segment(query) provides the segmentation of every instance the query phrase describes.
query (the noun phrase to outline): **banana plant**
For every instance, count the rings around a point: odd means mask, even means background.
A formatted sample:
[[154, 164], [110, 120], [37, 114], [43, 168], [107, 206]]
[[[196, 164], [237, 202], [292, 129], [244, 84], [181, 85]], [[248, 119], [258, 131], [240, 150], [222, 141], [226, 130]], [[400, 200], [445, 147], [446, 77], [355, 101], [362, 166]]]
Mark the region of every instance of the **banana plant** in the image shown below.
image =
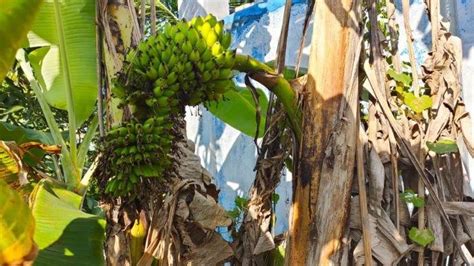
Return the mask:
[[[96, 51], [95, 14], [95, 1], [81, 0], [45, 0], [32, 27], [27, 39], [29, 48], [37, 48], [28, 55], [35, 72], [35, 76], [42, 88], [45, 97], [49, 104], [57, 108], [68, 111], [70, 129], [72, 133], [91, 115], [94, 110], [97, 97]], [[72, 151], [75, 148], [70, 138]]]
[[[0, 22], [4, 25], [15, 25], [10, 27], [2, 27], [0, 38], [8, 41], [0, 43], [0, 79], [10, 67], [16, 52], [16, 59], [38, 100], [49, 128], [49, 134], [27, 131], [2, 124], [2, 130], [14, 132], [26, 132], [21, 137], [41, 139], [51, 144], [59, 144], [61, 148], [60, 165], [63, 171], [56, 171], [65, 179], [48, 177], [42, 174], [39, 183], [33, 183], [34, 189], [30, 196], [31, 212], [21, 212], [22, 218], [32, 214], [36, 224], [34, 232], [28, 227], [39, 249], [36, 265], [103, 265], [102, 245], [104, 234], [105, 221], [100, 217], [83, 212], [81, 208], [91, 171], [83, 175], [83, 170], [90, 144], [98, 126], [97, 119], [93, 119], [79, 147], [76, 129], [94, 112], [97, 92], [96, 71], [95, 30], [95, 10], [93, 1], [71, 0], [72, 1], [46, 0], [40, 8], [39, 1], [8, 1], [0, 6]], [[11, 237], [0, 243], [0, 265], [25, 255], [23, 251], [28, 250], [28, 246], [12, 246], [16, 248], [22, 248], [18, 254], [12, 251], [11, 244], [20, 243], [26, 233]], [[64, 138], [50, 106], [67, 110], [69, 123], [68, 139]], [[2, 212], [12, 209], [0, 207], [0, 225], [10, 229], [11, 214]], [[0, 164], [0, 173], [10, 173], [9, 179], [0, 177], [0, 183], [12, 179], [11, 165]], [[23, 42], [25, 35], [14, 36], [18, 33], [26, 33], [32, 24], [32, 29], [28, 35], [26, 49], [17, 50]], [[4, 203], [8, 194], [2, 185], [0, 203]], [[33, 22], [35, 12], [39, 14]], [[18, 28], [20, 32], [10, 30]]]
[[[16, 180], [21, 171], [21, 163], [15, 155], [3, 141], [0, 144], [0, 230], [1, 234], [0, 241], [0, 264], [3, 265], [27, 263], [35, 258], [35, 244], [33, 238], [35, 226], [35, 222], [31, 212], [26, 202], [24, 202], [19, 193], [9, 187], [7, 180]], [[2, 39], [0, 43], [0, 81], [2, 81], [6, 74], [13, 64], [16, 50], [20, 47], [22, 41], [32, 24], [41, 1], [17, 0], [2, 1], [0, 8], [0, 35]], [[23, 12], [29, 16], [24, 16], [18, 15]], [[16, 27], [16, 31], [10, 30]]]
[[[63, 265], [86, 263], [90, 265], [103, 265], [103, 259], [101, 252], [105, 226], [105, 221], [100, 217], [82, 212], [81, 208], [84, 194], [91, 176], [92, 169], [82, 176], [82, 168], [86, 160], [89, 146], [96, 131], [98, 123], [96, 117], [91, 123], [81, 145], [78, 150], [69, 148], [63, 137], [39, 82], [35, 79], [32, 68], [27, 60], [24, 50], [18, 50], [17, 59], [24, 73], [37, 97], [51, 132], [52, 139], [61, 146], [61, 161], [64, 175], [65, 183], [52, 179], [44, 180], [37, 184], [31, 196], [33, 215], [37, 220], [37, 229], [35, 235], [40, 251], [36, 263], [38, 265], [50, 265], [54, 262]], [[70, 128], [70, 147], [75, 146], [76, 140], [75, 132]], [[54, 210], [50, 211], [50, 206], [55, 206]]]
[[[48, 153], [57, 153], [61, 149], [55, 145], [51, 146], [35, 142], [29, 142], [18, 145], [13, 142], [0, 141], [0, 230], [2, 234], [0, 241], [0, 264], [12, 264], [31, 261], [38, 255], [35, 261], [35, 265], [77, 265], [82, 263], [86, 265], [102, 265], [104, 261], [101, 250], [104, 237], [105, 221], [99, 216], [88, 214], [80, 210], [82, 203], [82, 196], [68, 190], [64, 184], [54, 179], [44, 178], [35, 185], [33, 191], [29, 196], [31, 210], [18, 192], [9, 188], [8, 183], [21, 183], [27, 174], [34, 176], [38, 174], [32, 169], [24, 168], [23, 156], [33, 148], [39, 148]], [[18, 190], [24, 194], [25, 190]]]
[[[69, 189], [73, 190], [79, 193], [83, 193], [87, 187], [88, 183], [88, 178], [82, 178], [82, 168], [86, 160], [87, 153], [90, 144], [97, 129], [98, 123], [96, 117], [92, 122], [79, 149], [76, 146], [76, 133], [74, 127], [69, 128], [69, 149], [66, 141], [63, 137], [58, 125], [55, 120], [55, 119], [39, 81], [35, 79], [31, 65], [27, 62], [24, 50], [19, 50], [17, 54], [17, 59], [24, 73], [37, 97], [44, 115], [49, 127], [54, 143], [61, 145], [62, 149], [62, 154], [61, 159], [65, 181]], [[74, 121], [74, 113], [68, 117]], [[74, 108], [71, 108], [70, 112], [74, 112]]]
[[25, 50], [19, 50], [16, 57], [23, 71], [37, 97], [49, 126], [53, 142], [61, 145], [61, 159], [65, 181], [49, 178], [42, 179], [35, 187], [30, 196], [32, 213], [36, 221], [36, 227], [34, 239], [38, 246], [39, 252], [35, 265], [49, 265], [53, 264], [64, 265], [75, 265], [83, 263], [90, 265], [102, 265], [104, 260], [101, 252], [105, 228], [105, 222], [102, 218], [81, 211], [84, 193], [91, 174], [86, 175], [82, 180], [76, 177], [82, 177], [80, 169], [85, 162], [89, 145], [97, 128], [97, 119], [93, 120], [76, 155], [77, 165], [72, 164], [72, 153], [63, 137], [55, 120], [50, 107], [43, 93], [38, 81], [34, 78], [31, 66], [26, 60]]
[[[77, 128], [94, 112], [97, 95], [97, 86], [95, 36], [95, 7], [93, 1], [81, 0], [64, 1], [56, 0], [46, 0], [40, 10], [38, 16], [28, 36], [28, 46], [36, 49], [28, 54], [21, 52], [16, 55], [22, 69], [37, 97], [49, 127], [55, 143], [60, 144], [63, 148], [61, 160], [65, 180], [69, 188], [78, 192], [83, 193], [88, 184], [86, 179], [82, 184], [83, 169], [88, 149], [93, 136], [99, 124], [95, 118], [89, 126], [88, 131], [81, 145], [77, 147]], [[69, 136], [68, 140], [64, 140], [51, 110], [50, 105], [67, 111], [68, 115]]]

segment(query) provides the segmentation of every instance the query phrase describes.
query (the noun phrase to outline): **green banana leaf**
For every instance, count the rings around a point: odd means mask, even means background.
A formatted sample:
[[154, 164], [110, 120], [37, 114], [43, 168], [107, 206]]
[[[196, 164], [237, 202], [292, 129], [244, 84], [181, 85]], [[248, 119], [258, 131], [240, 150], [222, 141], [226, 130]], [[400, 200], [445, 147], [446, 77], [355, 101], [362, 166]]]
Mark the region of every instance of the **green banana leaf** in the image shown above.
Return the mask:
[[39, 253], [34, 265], [104, 265], [103, 249], [103, 245], [105, 230], [105, 221], [97, 216], [82, 212], [78, 207], [81, 205], [82, 197], [60, 186], [47, 181], [41, 181], [37, 186], [33, 192], [31, 197], [33, 202], [32, 207], [32, 211], [36, 221], [36, 229], [34, 237], [39, 249]]
[[13, 190], [0, 178], [0, 230], [1, 234], [0, 241], [0, 265], [8, 265], [13, 262], [20, 262], [34, 250], [33, 236], [35, 227], [35, 222], [28, 206], [17, 192]]
[[[257, 109], [251, 93], [248, 89], [242, 88], [238, 88], [236, 89], [230, 90], [224, 94], [225, 100], [209, 104], [208, 109], [211, 113], [224, 122], [245, 134], [253, 138], [256, 134], [257, 126], [256, 115]], [[260, 117], [261, 115], [259, 128], [258, 137], [263, 137], [266, 118], [266, 114], [268, 106], [268, 99], [262, 90], [256, 89], [259, 95]]]
[[[226, 99], [225, 101], [221, 101], [217, 103], [211, 103], [208, 107], [209, 111], [224, 122], [245, 134], [253, 138], [255, 135], [257, 127], [256, 118], [256, 107], [252, 95], [248, 89], [244, 88], [237, 88], [229, 91], [224, 94]], [[260, 94], [259, 100], [261, 120], [259, 127], [259, 131], [258, 138], [263, 137], [268, 105], [268, 99], [261, 89], [257, 89], [259, 96]], [[283, 73], [285, 79], [290, 80], [296, 78], [296, 72], [294, 67], [285, 67]], [[300, 68], [299, 77], [307, 73], [307, 68]], [[274, 61], [270, 61], [265, 64], [274, 67]]]
[[[29, 47], [44, 47], [30, 55], [30, 59], [37, 78], [47, 91], [45, 95], [49, 104], [57, 108], [72, 111], [78, 125], [82, 124], [93, 112], [97, 96], [97, 92], [95, 32], [95, 1], [85, 0], [46, 0], [40, 9], [38, 16], [28, 37]], [[72, 101], [72, 106], [68, 106]]]
[[[2, 140], [7, 141], [13, 141], [19, 145], [28, 142], [39, 142], [45, 144], [51, 145], [55, 144], [50, 133], [43, 132], [32, 129], [25, 128], [17, 126], [4, 122], [0, 122], [0, 135]], [[38, 159], [43, 157], [45, 153], [38, 149], [31, 149], [28, 153], [24, 154], [23, 162], [32, 167], [36, 166], [39, 161]]]
[[20, 48], [25, 37], [35, 18], [35, 16], [42, 1], [40, 0], [2, 0], [0, 6], [0, 64], [0, 82], [4, 80], [5, 75], [12, 66], [17, 49]]
[[3, 141], [14, 141], [18, 144], [21, 144], [27, 142], [35, 141], [50, 145], [54, 144], [52, 137], [50, 133], [42, 132], [37, 130], [25, 128], [17, 126], [4, 122], [0, 122], [0, 135]]

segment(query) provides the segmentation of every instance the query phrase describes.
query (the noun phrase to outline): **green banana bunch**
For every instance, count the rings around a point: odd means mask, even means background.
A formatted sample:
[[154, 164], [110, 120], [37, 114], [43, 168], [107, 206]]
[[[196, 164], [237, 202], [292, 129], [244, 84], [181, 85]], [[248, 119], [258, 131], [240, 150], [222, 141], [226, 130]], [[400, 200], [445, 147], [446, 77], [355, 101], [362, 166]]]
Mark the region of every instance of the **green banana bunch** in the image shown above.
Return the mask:
[[[232, 87], [232, 83], [223, 81], [232, 78], [232, 69], [235, 59], [235, 51], [228, 50], [231, 43], [231, 34], [225, 31], [223, 22], [217, 20], [212, 14], [205, 17], [197, 17], [188, 22], [180, 21], [173, 25], [168, 23], [158, 35], [150, 37], [138, 45], [136, 50], [130, 51], [126, 57], [127, 62], [126, 69], [130, 70], [127, 76], [127, 80], [123, 80], [117, 95], [123, 99], [125, 105], [140, 105], [145, 102], [152, 113], [166, 104], [170, 104], [174, 107], [205, 103], [221, 97], [208, 97], [208, 95], [221, 95]], [[162, 95], [171, 89], [174, 93], [168, 93], [164, 99]], [[201, 94], [202, 89], [213, 90]], [[145, 80], [145, 82], [134, 82], [140, 80]], [[175, 101], [165, 98], [179, 99]]]
[[116, 196], [124, 196], [135, 190], [136, 186], [142, 178], [158, 178], [162, 175], [163, 171], [169, 167], [170, 162], [165, 155], [169, 153], [174, 137], [169, 132], [171, 125], [165, 117], [153, 117], [146, 120], [143, 124], [133, 120], [112, 129], [108, 132], [105, 138], [105, 149], [112, 150], [111, 155], [107, 158], [113, 178], [108, 181], [104, 192]]
[[204, 17], [197, 17], [188, 22], [184, 21], [165, 25], [162, 31], [138, 44], [136, 48], [127, 54], [123, 71], [119, 73], [115, 81], [114, 96], [121, 100], [120, 107], [129, 106], [132, 113], [132, 119], [110, 130], [105, 138], [105, 148], [111, 154], [106, 158], [108, 171], [112, 177], [108, 179], [105, 192], [117, 196], [125, 196], [133, 193], [143, 178], [160, 178], [171, 165], [169, 154], [176, 137], [172, 135], [173, 123], [172, 116], [182, 116], [186, 105], [192, 106], [213, 101], [222, 100], [225, 92], [232, 88], [233, 67], [235, 60], [235, 51], [229, 50], [232, 35], [224, 30], [224, 24], [211, 15]]

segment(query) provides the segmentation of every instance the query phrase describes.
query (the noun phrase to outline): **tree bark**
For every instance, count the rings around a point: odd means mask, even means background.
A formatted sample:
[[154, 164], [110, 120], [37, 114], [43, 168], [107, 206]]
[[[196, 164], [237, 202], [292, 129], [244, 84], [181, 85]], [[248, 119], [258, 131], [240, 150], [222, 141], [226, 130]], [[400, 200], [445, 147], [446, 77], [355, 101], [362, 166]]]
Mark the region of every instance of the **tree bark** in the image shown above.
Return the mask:
[[291, 147], [291, 140], [288, 132], [280, 129], [285, 127], [285, 116], [282, 110], [281, 106], [275, 108], [280, 111], [266, 118], [271, 119], [270, 123], [272, 126], [268, 128], [262, 143], [262, 158], [257, 161], [257, 171], [255, 179], [250, 191], [250, 200], [248, 204], [248, 209], [244, 216], [243, 224], [240, 230], [241, 237], [242, 251], [241, 259], [242, 265], [264, 265], [266, 260], [270, 260], [267, 253], [275, 248], [277, 245], [274, 241], [274, 236], [272, 232], [274, 214], [272, 209], [273, 205], [272, 198], [274, 192], [280, 181], [280, 177], [282, 173], [284, 165], [284, 161], [288, 156], [288, 147]]
[[[97, 44], [103, 46], [98, 50], [104, 53], [98, 57], [103, 59], [105, 86], [104, 92], [100, 87], [100, 94], [104, 93], [107, 126], [110, 128], [112, 124], [121, 122], [122, 113], [113, 101], [111, 95], [110, 87], [112, 83], [112, 79], [115, 75], [122, 67], [126, 52], [131, 47], [136, 45], [140, 39], [134, 7], [126, 0], [117, 1], [99, 0], [96, 5], [97, 23], [98, 25]], [[130, 206], [126, 206], [118, 199], [103, 199], [101, 203], [104, 210], [107, 222], [106, 235], [104, 246], [107, 265], [131, 265], [130, 242], [127, 231], [133, 223], [134, 219], [138, 217], [137, 210]], [[103, 39], [98, 37], [103, 35]]]
[[294, 181], [294, 193], [287, 254], [287, 265], [326, 265], [340, 262], [341, 256], [342, 239], [346, 226], [349, 209], [350, 191], [354, 174], [357, 133], [358, 91], [358, 69], [362, 35], [360, 31], [361, 15], [359, 0], [325, 0], [316, 2], [315, 9], [313, 34], [307, 83], [303, 95], [303, 129], [296, 175]]

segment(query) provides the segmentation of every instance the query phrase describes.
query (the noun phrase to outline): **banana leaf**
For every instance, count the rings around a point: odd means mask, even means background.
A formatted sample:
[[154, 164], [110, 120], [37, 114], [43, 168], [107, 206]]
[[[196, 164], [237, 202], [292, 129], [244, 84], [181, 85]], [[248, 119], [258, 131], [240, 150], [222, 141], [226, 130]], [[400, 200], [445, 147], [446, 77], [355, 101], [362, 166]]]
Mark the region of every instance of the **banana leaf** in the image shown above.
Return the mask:
[[20, 48], [25, 37], [34, 20], [39, 7], [42, 1], [40, 0], [3, 0], [0, 5], [0, 63], [0, 82], [4, 80], [5, 75], [12, 66], [17, 49]]
[[25, 257], [29, 257], [30, 253], [34, 253], [35, 248], [33, 240], [33, 236], [35, 227], [35, 222], [28, 206], [17, 192], [13, 190], [0, 178], [0, 230], [1, 234], [0, 241], [0, 265], [7, 265], [15, 263], [25, 262]]
[[[2, 140], [7, 141], [13, 141], [19, 145], [28, 142], [38, 142], [51, 145], [55, 143], [54, 142], [50, 133], [43, 132], [32, 129], [25, 128], [9, 124], [4, 122], [0, 122], [0, 135]], [[45, 152], [39, 149], [34, 149], [23, 155], [23, 162], [32, 167], [36, 166], [38, 163], [40, 158], [44, 157]]]
[[36, 77], [47, 91], [45, 95], [48, 103], [55, 107], [72, 112], [78, 125], [82, 124], [93, 112], [97, 96], [97, 92], [95, 32], [95, 1], [85, 0], [46, 0], [40, 9], [38, 16], [28, 36], [29, 46], [39, 48], [38, 52], [34, 51], [30, 58]]
[[[257, 126], [256, 115], [257, 109], [251, 93], [248, 89], [242, 88], [238, 88], [227, 91], [224, 95], [225, 100], [209, 104], [208, 109], [212, 114], [224, 122], [245, 134], [253, 138], [256, 134]], [[262, 90], [256, 89], [259, 95], [260, 117], [259, 132], [258, 137], [263, 137], [266, 118], [266, 114], [268, 106], [268, 99]]]
[[4, 141], [0, 141], [0, 180], [3, 180], [8, 183], [14, 182], [18, 179], [18, 175], [22, 170], [22, 164], [20, 158], [12, 152], [10, 148], [6, 144]]
[[50, 145], [55, 144], [50, 133], [48, 133], [32, 129], [25, 128], [7, 123], [3, 122], [0, 122], [0, 135], [2, 140], [7, 141], [14, 141], [18, 144], [21, 144], [27, 142], [35, 141]]
[[34, 237], [39, 249], [38, 256], [34, 265], [104, 265], [103, 249], [103, 245], [105, 230], [105, 221], [97, 216], [82, 212], [79, 208], [82, 201], [82, 197], [68, 190], [60, 185], [56, 184], [49, 181], [44, 180], [37, 185], [31, 196], [32, 202], [32, 211], [36, 221], [36, 229]]

